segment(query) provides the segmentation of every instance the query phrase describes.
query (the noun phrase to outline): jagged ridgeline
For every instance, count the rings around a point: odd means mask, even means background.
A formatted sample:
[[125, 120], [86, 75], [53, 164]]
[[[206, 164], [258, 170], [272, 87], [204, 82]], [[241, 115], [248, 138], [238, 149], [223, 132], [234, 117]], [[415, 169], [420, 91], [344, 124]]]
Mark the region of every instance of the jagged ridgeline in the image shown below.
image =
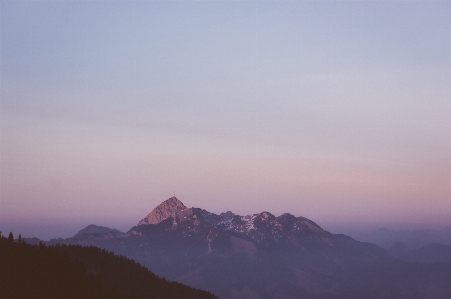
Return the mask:
[[[246, 216], [238, 215], [230, 211], [218, 214], [199, 208], [188, 208], [175, 197], [171, 197], [157, 206], [125, 234], [110, 228], [90, 225], [71, 238], [51, 240], [45, 244], [59, 244], [92, 245], [135, 260], [157, 275], [185, 284], [197, 289], [207, 290], [222, 299], [266, 299], [283, 298], [287, 299], [352, 298], [422, 298], [451, 299], [451, 263], [419, 264], [396, 260], [385, 250], [373, 244], [357, 241], [348, 236], [327, 232], [311, 219], [286, 213], [278, 216], [266, 211]], [[88, 265], [112, 264], [107, 260], [100, 264], [101, 259], [92, 254]], [[114, 280], [105, 276], [104, 280], [110, 288]], [[121, 282], [127, 281], [128, 274], [117, 279]], [[76, 249], [70, 249], [69, 254], [76, 257]], [[114, 270], [103, 269], [102, 276]], [[191, 298], [184, 291], [182, 298]], [[137, 289], [146, 283], [135, 284]], [[126, 292], [124, 286], [119, 285], [120, 290]], [[155, 298], [169, 298], [161, 295]]]
[[208, 292], [192, 288], [176, 282], [170, 282], [157, 276], [139, 264], [122, 256], [115, 255], [111, 252], [93, 246], [85, 247], [74, 245], [66, 245], [46, 246], [42, 244], [35, 246], [28, 245], [20, 238], [16, 241], [11, 233], [8, 238], [0, 236], [0, 298], [4, 299], [29, 298], [63, 298], [67, 299], [76, 298], [116, 299], [149, 298], [199, 298], [212, 299], [217, 297]]

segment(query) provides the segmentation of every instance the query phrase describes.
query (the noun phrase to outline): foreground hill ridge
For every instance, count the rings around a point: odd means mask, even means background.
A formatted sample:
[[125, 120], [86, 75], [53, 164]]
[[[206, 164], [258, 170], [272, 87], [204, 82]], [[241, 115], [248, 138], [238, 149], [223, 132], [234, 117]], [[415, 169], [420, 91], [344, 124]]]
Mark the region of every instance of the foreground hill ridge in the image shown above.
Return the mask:
[[0, 298], [57, 298], [80, 299], [133, 299], [158, 298], [175, 299], [179, 298], [212, 299], [217, 298], [213, 294], [161, 278], [134, 261], [97, 247], [83, 247], [75, 245], [66, 245], [46, 246], [41, 242], [35, 246], [27, 244], [20, 236], [15, 243], [12, 232], [7, 239], [0, 234]]

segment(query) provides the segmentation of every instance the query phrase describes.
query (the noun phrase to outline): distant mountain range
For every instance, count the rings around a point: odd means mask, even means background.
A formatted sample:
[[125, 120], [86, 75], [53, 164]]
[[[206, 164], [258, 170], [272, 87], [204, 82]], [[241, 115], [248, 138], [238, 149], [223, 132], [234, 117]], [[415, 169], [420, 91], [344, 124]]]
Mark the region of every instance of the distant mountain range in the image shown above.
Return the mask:
[[415, 263], [428, 264], [432, 264], [440, 262], [445, 263], [451, 263], [451, 245], [446, 245], [435, 243], [431, 243], [422, 247], [414, 249], [409, 249], [405, 244], [397, 243], [388, 249], [389, 253], [396, 258], [402, 260]]
[[447, 226], [440, 230], [434, 229], [403, 230], [393, 230], [385, 228], [381, 228], [370, 233], [364, 233], [357, 231], [350, 232], [348, 235], [360, 241], [373, 243], [383, 248], [387, 249], [399, 243], [404, 245], [409, 249], [417, 249], [432, 243], [437, 243], [445, 245], [451, 245], [451, 227]]
[[229, 211], [218, 215], [199, 208], [188, 208], [176, 198], [172, 197], [157, 206], [135, 226], [125, 233], [93, 226], [83, 230], [72, 238], [52, 240], [48, 244], [60, 243], [98, 246], [136, 260], [158, 275], [198, 288], [208, 290], [222, 298], [445, 298], [451, 298], [451, 263], [442, 263], [430, 265], [419, 264], [397, 260], [386, 250], [374, 244], [357, 241], [350, 237], [340, 234], [331, 234], [309, 219], [292, 215], [287, 213], [277, 217], [268, 212], [244, 216], [237, 215]]

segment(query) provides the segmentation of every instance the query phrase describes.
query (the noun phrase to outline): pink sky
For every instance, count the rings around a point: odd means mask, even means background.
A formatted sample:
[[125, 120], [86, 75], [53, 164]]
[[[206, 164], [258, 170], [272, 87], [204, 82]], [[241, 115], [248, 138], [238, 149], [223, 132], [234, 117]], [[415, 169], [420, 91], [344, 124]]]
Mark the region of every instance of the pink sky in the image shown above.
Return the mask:
[[451, 6], [448, 2], [398, 1], [372, 2], [282, 2], [278, 1], [168, 2], [22, 2], [1, 2], [0, 230], [35, 228], [23, 233], [48, 237], [67, 236], [91, 223], [127, 230], [174, 192], [188, 206], [200, 207], [216, 213], [229, 210], [242, 215], [268, 211], [276, 215], [286, 212], [311, 219], [319, 224], [359, 223], [363, 225], [451, 225], [451, 46]]

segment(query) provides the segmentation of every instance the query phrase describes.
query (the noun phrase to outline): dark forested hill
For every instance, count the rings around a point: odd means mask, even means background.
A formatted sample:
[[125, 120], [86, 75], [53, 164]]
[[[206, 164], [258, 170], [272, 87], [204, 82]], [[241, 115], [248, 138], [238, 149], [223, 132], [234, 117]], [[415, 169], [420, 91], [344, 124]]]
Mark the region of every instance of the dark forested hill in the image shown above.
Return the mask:
[[179, 283], [170, 282], [158, 277], [137, 263], [124, 257], [117, 256], [110, 252], [94, 247], [85, 247], [70, 245], [46, 246], [42, 244], [35, 246], [28, 245], [20, 238], [15, 242], [12, 234], [7, 238], [0, 236], [0, 298], [6, 299], [13, 298], [86, 298], [169, 298], [217, 298], [210, 293], [185, 286]]

